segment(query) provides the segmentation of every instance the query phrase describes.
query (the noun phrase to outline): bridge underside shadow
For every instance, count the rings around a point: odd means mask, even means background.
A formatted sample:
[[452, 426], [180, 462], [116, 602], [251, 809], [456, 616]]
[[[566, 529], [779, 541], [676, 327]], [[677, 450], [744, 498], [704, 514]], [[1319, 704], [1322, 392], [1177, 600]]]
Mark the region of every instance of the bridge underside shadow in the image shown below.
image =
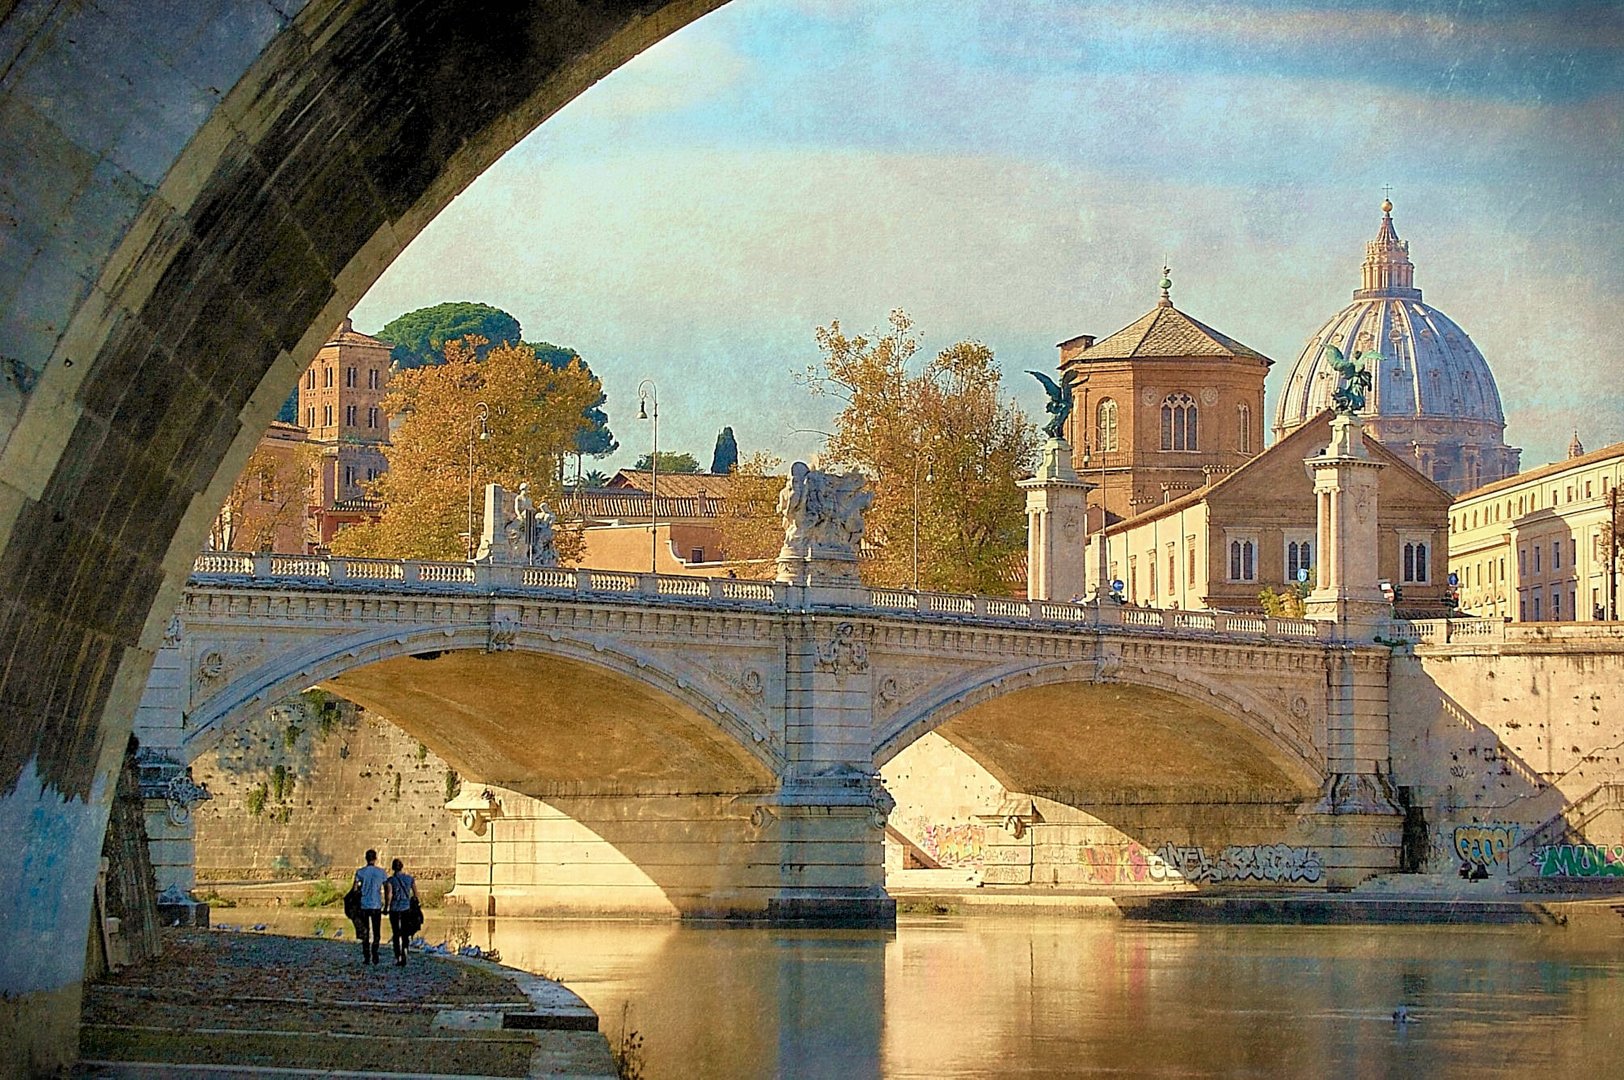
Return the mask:
[[[1269, 738], [1254, 719], [1239, 720], [1218, 706], [1162, 690], [1126, 684], [1061, 683], [1015, 690], [960, 710], [936, 726], [933, 733], [967, 756], [1004, 791], [1000, 806], [979, 808], [976, 825], [947, 832], [968, 841], [984, 884], [1065, 888], [1326, 885], [1328, 860], [1339, 841], [1319, 829], [1306, 809], [1320, 792], [1323, 773], [1282, 741]], [[914, 777], [897, 791], [899, 823], [929, 821], [932, 789]], [[903, 775], [924, 776], [900, 761]]]
[[571, 790], [578, 794], [653, 793], [739, 793], [772, 789], [774, 770], [711, 719], [684, 702], [624, 675], [580, 661], [525, 652], [450, 651], [391, 658], [344, 672], [321, 685], [387, 718], [433, 749], [465, 775], [520, 792], [539, 794]]
[[574, 659], [523, 652], [449, 651], [381, 660], [328, 679], [321, 685], [389, 719], [439, 754], [465, 776], [462, 793], [450, 806], [459, 813], [456, 896], [482, 911], [507, 915], [610, 913], [732, 919], [770, 918], [785, 894], [845, 882], [853, 863], [879, 857], [851, 843], [838, 816], [818, 821], [833, 833], [808, 839], [773, 801], [779, 782], [753, 737], [748, 746], [694, 706], [617, 671]]

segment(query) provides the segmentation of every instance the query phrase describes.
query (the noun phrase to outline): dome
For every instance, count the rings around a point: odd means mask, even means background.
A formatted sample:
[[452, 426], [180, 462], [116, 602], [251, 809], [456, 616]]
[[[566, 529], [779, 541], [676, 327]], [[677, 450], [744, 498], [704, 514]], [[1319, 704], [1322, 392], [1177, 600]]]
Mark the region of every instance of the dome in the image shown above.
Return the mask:
[[1386, 202], [1376, 239], [1367, 243], [1362, 285], [1350, 303], [1314, 332], [1289, 370], [1276, 411], [1274, 430], [1277, 439], [1328, 408], [1339, 381], [1325, 350], [1331, 344], [1348, 356], [1376, 352], [1380, 362], [1365, 361], [1374, 378], [1361, 415], [1369, 432], [1455, 494], [1516, 472], [1520, 452], [1504, 444], [1504, 416], [1496, 384], [1485, 358], [1466, 333], [1448, 316], [1423, 302], [1421, 290], [1415, 288], [1407, 241], [1399, 240]]

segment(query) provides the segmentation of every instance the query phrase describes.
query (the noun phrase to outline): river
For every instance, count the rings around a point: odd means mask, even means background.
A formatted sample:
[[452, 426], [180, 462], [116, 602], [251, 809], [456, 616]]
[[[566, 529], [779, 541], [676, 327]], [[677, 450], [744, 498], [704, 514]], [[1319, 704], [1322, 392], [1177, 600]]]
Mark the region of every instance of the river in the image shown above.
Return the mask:
[[[504, 961], [563, 981], [597, 1010], [612, 1042], [625, 1022], [643, 1036], [647, 1078], [869, 1077], [1406, 1077], [1521, 1075], [1547, 1077], [1618, 1075], [1624, 1024], [1624, 919], [1616, 932], [1586, 932], [1558, 927], [1343, 927], [1155, 925], [1099, 918], [983, 916], [902, 917], [895, 932], [786, 931], [607, 921], [473, 920], [472, 941], [500, 949]], [[217, 910], [216, 920], [297, 931], [316, 916], [302, 911]], [[441, 913], [430, 911], [428, 934], [444, 930]], [[1396, 1024], [1392, 1014], [1402, 1004], [1413, 1020]]]

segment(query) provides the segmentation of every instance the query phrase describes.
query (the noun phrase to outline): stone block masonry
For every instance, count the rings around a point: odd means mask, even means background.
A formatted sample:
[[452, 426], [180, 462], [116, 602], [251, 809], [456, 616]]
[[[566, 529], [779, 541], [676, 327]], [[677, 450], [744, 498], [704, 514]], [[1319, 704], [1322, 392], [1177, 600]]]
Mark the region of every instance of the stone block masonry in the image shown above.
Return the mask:
[[345, 880], [370, 846], [384, 862], [399, 856], [420, 879], [452, 878], [456, 862], [456, 820], [445, 808], [449, 765], [391, 723], [346, 703], [323, 718], [300, 697], [266, 710], [232, 731], [193, 764], [194, 777], [210, 789], [215, 798], [194, 808], [197, 885], [205, 890], [210, 883], [324, 877]]

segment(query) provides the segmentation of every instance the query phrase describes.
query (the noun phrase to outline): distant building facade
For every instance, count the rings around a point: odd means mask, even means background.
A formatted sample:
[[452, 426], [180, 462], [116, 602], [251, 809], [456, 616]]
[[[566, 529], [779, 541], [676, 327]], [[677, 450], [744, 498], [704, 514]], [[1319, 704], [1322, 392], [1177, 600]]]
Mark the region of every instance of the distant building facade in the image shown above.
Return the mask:
[[1531, 622], [1597, 621], [1618, 619], [1620, 576], [1612, 522], [1624, 526], [1624, 442], [1586, 453], [1576, 439], [1569, 458], [1480, 487], [1461, 496], [1450, 509], [1449, 570], [1456, 576], [1460, 609], [1466, 614]]
[[[1106, 522], [1123, 521], [1204, 486], [1263, 452], [1264, 386], [1271, 359], [1174, 308], [1165, 268], [1158, 306], [1129, 325], [1097, 342], [1092, 335], [1077, 335], [1059, 344], [1059, 372], [1078, 377], [1073, 393], [1074, 409], [1066, 431], [1079, 477], [1098, 486], [1095, 502], [1103, 506]], [[1089, 530], [1099, 528], [1099, 505], [1090, 511]]]
[[1324, 347], [1333, 344], [1350, 359], [1359, 351], [1377, 351], [1383, 360], [1371, 369], [1373, 380], [1361, 418], [1367, 431], [1454, 495], [1517, 473], [1521, 451], [1504, 443], [1505, 420], [1496, 384], [1486, 360], [1467, 334], [1442, 312], [1423, 303], [1421, 290], [1416, 287], [1407, 241], [1399, 239], [1391, 217], [1392, 202], [1382, 202], [1383, 217], [1374, 240], [1367, 243], [1361, 285], [1348, 305], [1314, 331], [1288, 373], [1273, 425], [1278, 439], [1329, 407], [1339, 381]]
[[[1301, 571], [1311, 583], [1317, 558], [1317, 500], [1303, 461], [1320, 453], [1329, 441], [1331, 412], [1325, 411], [1208, 486], [1149, 510], [1090, 538], [1088, 559], [1092, 577], [1103, 570], [1108, 581], [1122, 581], [1122, 597], [1131, 604], [1160, 608], [1259, 611], [1261, 590], [1279, 590], [1298, 582]], [[1379, 472], [1377, 504], [1378, 572], [1395, 590], [1395, 607], [1409, 615], [1434, 616], [1444, 613], [1450, 495], [1389, 449], [1369, 439], [1372, 457], [1388, 466]]]
[[366, 485], [388, 469], [383, 449], [389, 442], [389, 421], [381, 405], [390, 383], [390, 344], [356, 331], [348, 316], [318, 353], [299, 383], [298, 419], [320, 451], [321, 463], [316, 504], [325, 508], [366, 495]]

